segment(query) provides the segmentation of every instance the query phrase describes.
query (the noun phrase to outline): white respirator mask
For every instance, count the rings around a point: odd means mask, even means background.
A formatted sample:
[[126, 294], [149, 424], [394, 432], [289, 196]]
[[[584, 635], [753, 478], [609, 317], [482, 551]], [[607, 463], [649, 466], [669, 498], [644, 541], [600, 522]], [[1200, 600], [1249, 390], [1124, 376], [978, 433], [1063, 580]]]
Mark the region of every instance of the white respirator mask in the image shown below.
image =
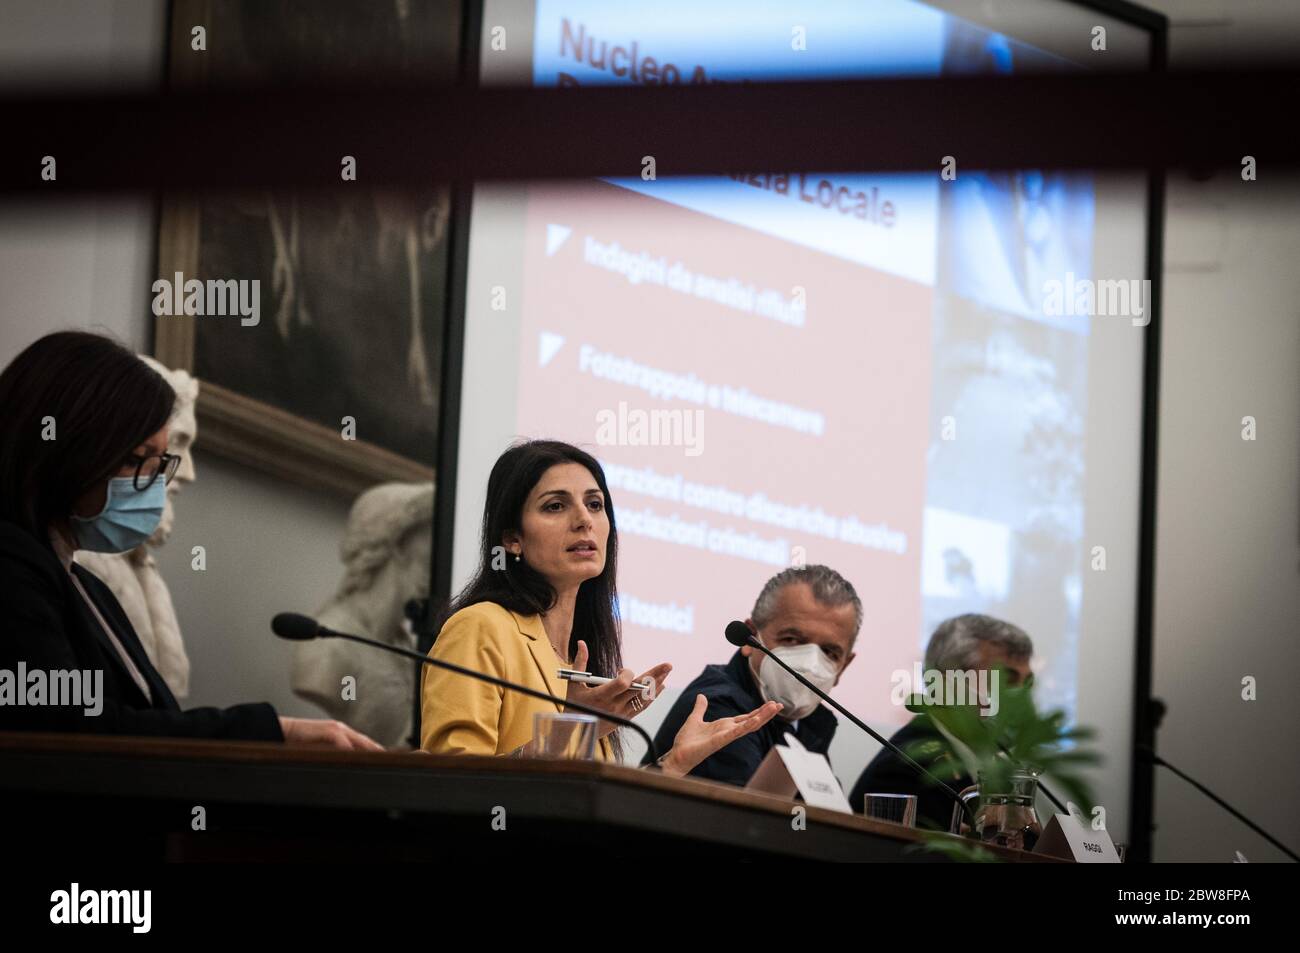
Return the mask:
[[[764, 701], [774, 701], [784, 705], [779, 717], [788, 720], [796, 720], [810, 715], [821, 701], [817, 695], [797, 680], [772, 659], [764, 659], [758, 667], [757, 678], [759, 689]], [[837, 667], [816, 644], [807, 643], [799, 646], [772, 649], [772, 653], [822, 691], [828, 693], [834, 684], [838, 673]]]

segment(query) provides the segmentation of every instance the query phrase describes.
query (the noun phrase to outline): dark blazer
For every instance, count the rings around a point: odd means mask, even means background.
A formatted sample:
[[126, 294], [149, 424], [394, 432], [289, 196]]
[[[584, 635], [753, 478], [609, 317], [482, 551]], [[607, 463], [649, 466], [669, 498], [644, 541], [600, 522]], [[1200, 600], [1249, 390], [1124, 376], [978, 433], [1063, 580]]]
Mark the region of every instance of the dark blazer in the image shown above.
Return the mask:
[[[789, 730], [810, 751], [826, 755], [837, 726], [837, 719], [827, 707], [819, 704], [813, 712], [799, 720], [797, 730], [778, 716], [759, 729], [734, 741], [706, 759], [688, 773], [693, 776], [745, 786], [767, 754]], [[675, 737], [694, 707], [696, 695], [702, 693], [708, 699], [705, 721], [745, 714], [761, 706], [763, 700], [751, 672], [748, 659], [738, 650], [726, 665], [709, 665], [677, 698], [655, 736], [655, 745], [661, 754], [669, 751]]]
[[[860, 813], [864, 811], [864, 795], [868, 793], [913, 794], [917, 796], [917, 827], [948, 831], [955, 802], [941, 788], [931, 783], [888, 749], [882, 748], [860, 775], [850, 795], [850, 803], [854, 811]], [[958, 793], [973, 783], [972, 779], [963, 773], [943, 772], [934, 766], [933, 760], [915, 754], [908, 747], [924, 741], [941, 741], [942, 736], [927, 715], [917, 715], [889, 739]]]
[[48, 542], [39, 541], [15, 524], [0, 520], [0, 668], [16, 678], [20, 661], [28, 670], [102, 670], [102, 712], [96, 716], [85, 715], [83, 706], [67, 707], [0, 704], [0, 730], [53, 731], [101, 734], [284, 741], [275, 710], [266, 703], [239, 705], [223, 709], [210, 707], [182, 710], [147, 655], [125, 613], [107, 586], [85, 568], [74, 564], [72, 570], [149, 685], [152, 701], [144, 696]]

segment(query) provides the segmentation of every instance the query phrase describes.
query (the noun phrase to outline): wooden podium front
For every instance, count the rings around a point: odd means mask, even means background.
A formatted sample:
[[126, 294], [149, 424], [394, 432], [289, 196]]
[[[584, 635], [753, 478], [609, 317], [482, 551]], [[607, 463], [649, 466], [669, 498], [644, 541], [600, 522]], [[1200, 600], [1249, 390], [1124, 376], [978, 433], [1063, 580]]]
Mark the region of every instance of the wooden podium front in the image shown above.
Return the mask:
[[[637, 858], [703, 856], [731, 859], [792, 859], [849, 861], [932, 861], [941, 854], [906, 850], [923, 836], [914, 830], [810, 807], [802, 830], [793, 823], [797, 802], [744, 791], [731, 786], [602, 763], [431, 756], [420, 753], [355, 753], [287, 747], [283, 745], [0, 732], [0, 804], [6, 835], [47, 849], [139, 860], [396, 860], [443, 861], [507, 856], [569, 848]], [[1046, 857], [991, 847], [1006, 861], [1044, 861]]]

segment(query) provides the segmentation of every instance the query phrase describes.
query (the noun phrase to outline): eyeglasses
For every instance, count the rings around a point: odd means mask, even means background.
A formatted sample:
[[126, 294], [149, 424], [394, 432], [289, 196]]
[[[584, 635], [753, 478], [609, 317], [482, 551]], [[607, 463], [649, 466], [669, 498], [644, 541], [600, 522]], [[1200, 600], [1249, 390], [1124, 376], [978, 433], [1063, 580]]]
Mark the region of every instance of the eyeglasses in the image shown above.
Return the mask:
[[143, 491], [149, 488], [162, 475], [165, 485], [169, 484], [179, 468], [181, 456], [164, 452], [159, 455], [145, 457], [133, 456], [129, 458], [137, 463], [133, 481], [134, 488], [138, 491]]

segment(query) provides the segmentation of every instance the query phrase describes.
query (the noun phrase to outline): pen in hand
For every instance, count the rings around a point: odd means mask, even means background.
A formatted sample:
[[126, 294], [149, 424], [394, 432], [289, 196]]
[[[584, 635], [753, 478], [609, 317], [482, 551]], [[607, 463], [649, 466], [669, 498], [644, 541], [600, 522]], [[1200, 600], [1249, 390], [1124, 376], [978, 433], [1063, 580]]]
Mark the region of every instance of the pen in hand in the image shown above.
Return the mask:
[[[590, 687], [598, 687], [614, 681], [615, 679], [572, 669], [560, 669], [557, 674], [560, 679], [580, 683]], [[643, 700], [650, 701], [655, 697], [655, 684], [653, 679], [641, 682], [632, 682], [631, 688], [638, 690]]]

